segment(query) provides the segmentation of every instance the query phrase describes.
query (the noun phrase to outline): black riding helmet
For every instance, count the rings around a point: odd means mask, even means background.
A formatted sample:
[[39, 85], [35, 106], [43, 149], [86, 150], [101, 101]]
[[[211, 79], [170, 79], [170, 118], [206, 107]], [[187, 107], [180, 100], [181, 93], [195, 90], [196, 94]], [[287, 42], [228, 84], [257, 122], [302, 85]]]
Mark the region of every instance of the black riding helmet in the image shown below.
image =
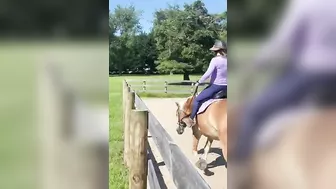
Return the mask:
[[227, 44], [225, 42], [218, 40], [216, 40], [212, 48], [209, 49], [212, 51], [217, 51], [222, 50], [226, 51], [227, 49]]

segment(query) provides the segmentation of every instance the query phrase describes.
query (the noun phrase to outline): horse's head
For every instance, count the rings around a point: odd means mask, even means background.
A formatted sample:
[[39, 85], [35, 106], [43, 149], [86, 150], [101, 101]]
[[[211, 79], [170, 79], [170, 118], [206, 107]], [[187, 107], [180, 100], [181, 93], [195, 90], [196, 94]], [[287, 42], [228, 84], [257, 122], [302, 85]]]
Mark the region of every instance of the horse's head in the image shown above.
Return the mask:
[[177, 121], [177, 125], [178, 125], [176, 130], [179, 135], [183, 134], [184, 130], [185, 129], [187, 125], [184, 120], [189, 116], [190, 116], [192, 108], [192, 102], [194, 98], [193, 96], [189, 97], [188, 97], [186, 101], [180, 102], [175, 102], [177, 107], [176, 113]]

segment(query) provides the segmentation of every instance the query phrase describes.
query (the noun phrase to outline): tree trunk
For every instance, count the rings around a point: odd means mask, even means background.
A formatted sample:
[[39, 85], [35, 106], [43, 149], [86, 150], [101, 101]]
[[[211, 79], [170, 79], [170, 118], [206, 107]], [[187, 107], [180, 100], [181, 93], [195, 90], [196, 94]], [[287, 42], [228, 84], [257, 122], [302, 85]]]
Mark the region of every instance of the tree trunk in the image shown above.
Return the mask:
[[184, 72], [183, 76], [183, 80], [188, 80], [189, 81], [190, 80], [189, 73], [190, 72]]
[[118, 70], [119, 76], [121, 76], [123, 71], [123, 69], [124, 69], [122, 64], [118, 64]]

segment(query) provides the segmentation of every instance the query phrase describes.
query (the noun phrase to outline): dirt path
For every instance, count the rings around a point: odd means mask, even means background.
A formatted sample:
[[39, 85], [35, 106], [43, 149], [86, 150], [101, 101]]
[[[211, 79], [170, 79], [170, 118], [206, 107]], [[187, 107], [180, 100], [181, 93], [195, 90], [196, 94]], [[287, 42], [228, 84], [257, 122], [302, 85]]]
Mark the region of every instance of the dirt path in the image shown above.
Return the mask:
[[[180, 101], [183, 99], [177, 98], [164, 99], [156, 98], [147, 98], [143, 99], [146, 104], [149, 109], [159, 121], [173, 139], [179, 146], [183, 152], [189, 159], [194, 166], [197, 159], [192, 153], [192, 136], [191, 129], [186, 129], [184, 135], [178, 135], [176, 131], [176, 123], [177, 121], [175, 115], [176, 108], [175, 101]], [[213, 189], [227, 189], [227, 170], [224, 164], [224, 159], [223, 159], [219, 143], [218, 141], [214, 141], [208, 157], [207, 161], [209, 165], [209, 172], [206, 176], [203, 171], [201, 171], [195, 167], [210, 186]], [[203, 149], [205, 142], [206, 138], [202, 136], [198, 149]], [[166, 183], [170, 183], [172, 182], [167, 173], [162, 173]], [[166, 172], [161, 166], [160, 170], [161, 169]], [[171, 187], [167, 186], [169, 189]]]

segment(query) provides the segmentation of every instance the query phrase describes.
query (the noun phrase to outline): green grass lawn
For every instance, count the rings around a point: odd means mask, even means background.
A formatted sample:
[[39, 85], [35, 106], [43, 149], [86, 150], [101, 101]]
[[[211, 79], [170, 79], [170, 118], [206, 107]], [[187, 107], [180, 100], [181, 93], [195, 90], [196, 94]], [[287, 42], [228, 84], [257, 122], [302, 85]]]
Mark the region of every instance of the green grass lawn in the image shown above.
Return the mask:
[[113, 78], [109, 78], [109, 113], [110, 111], [109, 120], [109, 150], [110, 154], [109, 161], [109, 189], [124, 189], [128, 188], [128, 173], [127, 169], [123, 166], [123, 137], [122, 114], [122, 79], [117, 77]]
[[[128, 170], [124, 167], [123, 162], [123, 139], [122, 108], [122, 83], [123, 79], [138, 79], [140, 80], [145, 79], [149, 80], [156, 79], [179, 80], [183, 80], [181, 75], [162, 75], [158, 76], [132, 76], [110, 77], [109, 80], [109, 106], [110, 112], [109, 119], [110, 123], [109, 128], [109, 150], [110, 154], [109, 161], [109, 189], [124, 189], [128, 188]], [[159, 93], [155, 94], [145, 93], [141, 93], [140, 96], [143, 97], [182, 97], [187, 95], [181, 95]], [[196, 81], [200, 76], [191, 76], [191, 80]]]

